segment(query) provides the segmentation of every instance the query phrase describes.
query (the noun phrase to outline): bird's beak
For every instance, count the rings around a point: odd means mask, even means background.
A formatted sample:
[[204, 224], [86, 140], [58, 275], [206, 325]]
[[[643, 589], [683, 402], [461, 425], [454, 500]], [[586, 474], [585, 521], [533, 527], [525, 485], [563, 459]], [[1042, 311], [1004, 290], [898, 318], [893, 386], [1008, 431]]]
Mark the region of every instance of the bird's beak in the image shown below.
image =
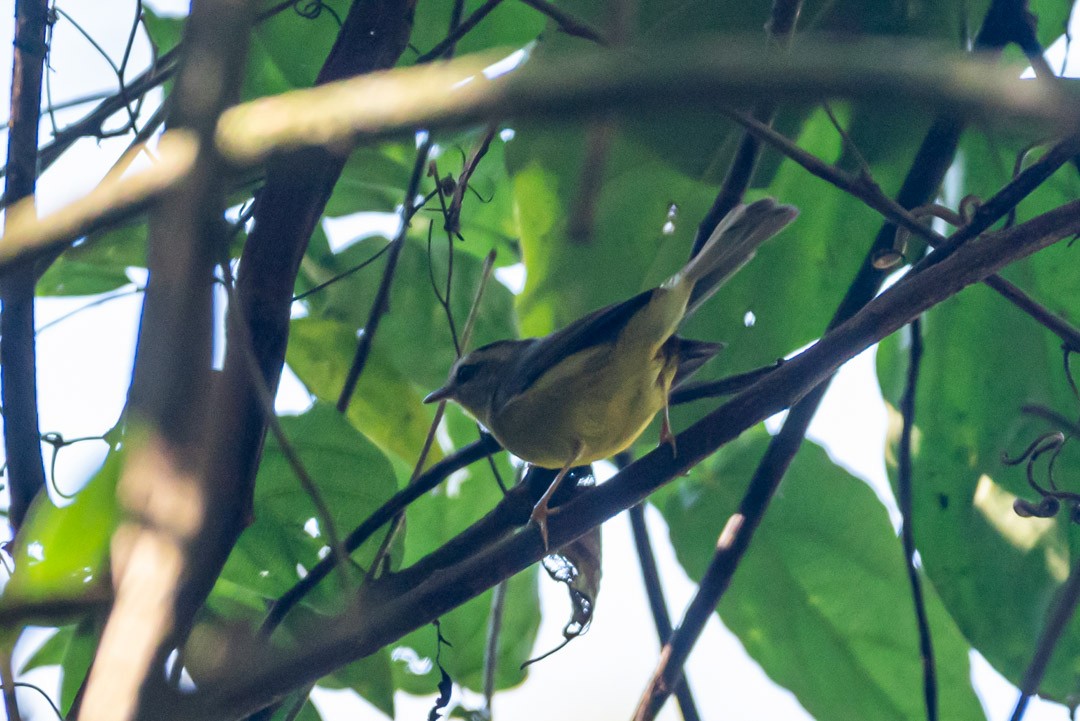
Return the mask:
[[441, 401], [451, 397], [453, 394], [454, 389], [451, 383], [448, 383], [427, 395], [422, 402], [426, 404]]

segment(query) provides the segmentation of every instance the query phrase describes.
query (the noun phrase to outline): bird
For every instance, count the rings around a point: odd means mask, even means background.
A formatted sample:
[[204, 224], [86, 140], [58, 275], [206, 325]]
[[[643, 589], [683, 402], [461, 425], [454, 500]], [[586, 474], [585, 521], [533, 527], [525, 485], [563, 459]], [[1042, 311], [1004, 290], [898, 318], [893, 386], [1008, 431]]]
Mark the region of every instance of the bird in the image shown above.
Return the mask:
[[670, 424], [668, 398], [672, 390], [720, 352], [724, 344], [682, 338], [675, 334], [680, 324], [754, 256], [759, 246], [796, 219], [799, 210], [768, 197], [755, 202], [736, 206], [719, 222], [701, 249], [684, 267], [659, 286], [593, 312], [544, 337], [495, 341], [465, 354], [454, 363], [445, 384], [425, 397], [424, 403], [454, 400], [490, 431], [505, 449], [534, 466], [560, 470], [529, 516], [538, 527], [546, 551], [548, 547], [547, 522], [550, 500], [571, 468], [611, 457], [629, 447], [644, 431], [658, 412], [664, 411], [660, 440], [677, 452]]

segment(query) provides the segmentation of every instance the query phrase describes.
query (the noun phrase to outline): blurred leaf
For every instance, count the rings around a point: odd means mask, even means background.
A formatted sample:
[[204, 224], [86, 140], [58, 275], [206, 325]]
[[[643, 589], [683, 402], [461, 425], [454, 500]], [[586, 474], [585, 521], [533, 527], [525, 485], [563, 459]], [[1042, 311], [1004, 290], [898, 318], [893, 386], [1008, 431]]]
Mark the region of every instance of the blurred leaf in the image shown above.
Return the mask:
[[77, 626], [66, 648], [61, 667], [61, 684], [60, 707], [65, 716], [69, 714], [77, 695], [85, 680], [97, 650], [102, 628], [102, 622], [96, 619], [86, 619]]
[[[410, 564], [451, 539], [494, 507], [503, 498], [487, 464], [480, 462], [462, 471], [409, 507], [406, 516], [406, 542], [405, 565]], [[506, 593], [505, 608], [497, 655], [496, 688], [503, 689], [522, 683], [526, 674], [519, 667], [530, 656], [540, 621], [537, 582], [537, 568], [533, 566], [510, 579]], [[443, 648], [441, 661], [455, 683], [476, 691], [483, 689], [483, 659], [493, 592], [489, 590], [439, 619], [442, 633], [453, 647]], [[396, 686], [412, 694], [435, 694], [440, 676], [433, 662], [436, 650], [436, 633], [431, 627], [424, 627], [407, 635], [397, 643], [393, 653]], [[455, 407], [448, 405], [446, 417], [447, 428], [456, 446], [476, 440], [476, 425]], [[504, 483], [512, 483], [514, 472], [503, 453], [495, 459]]]
[[[904, 721], [924, 717], [921, 664], [914, 610], [901, 547], [886, 512], [870, 488], [831, 462], [823, 450], [806, 441], [794, 460], [717, 612], [774, 681], [791, 690], [815, 719], [893, 719]], [[760, 426], [693, 471], [684, 483], [668, 486], [658, 497], [680, 562], [693, 578], [700, 578], [715, 549], [716, 540], [728, 516], [736, 511], [740, 498], [770, 439]], [[935, 650], [941, 719], [984, 719], [981, 707], [971, 687], [967, 644], [929, 585], [923, 585]]]
[[124, 458], [123, 450], [112, 449], [102, 467], [68, 505], [56, 507], [46, 493], [37, 495], [15, 540], [12, 553], [15, 569], [0, 598], [0, 604], [6, 606], [46, 599], [50, 600], [106, 597], [112, 592], [109, 574], [109, 548], [112, 534], [119, 522], [120, 514], [116, 498], [116, 489]]
[[158, 55], [163, 54], [178, 45], [181, 40], [186, 19], [185, 17], [172, 17], [159, 14], [149, 7], [143, 5], [141, 9], [143, 22], [150, 39]]
[[48, 666], [59, 665], [62, 661], [67, 648], [70, 643], [75, 632], [75, 625], [59, 627], [33, 654], [26, 659], [21, 667], [15, 670], [19, 676], [37, 668]]
[[91, 295], [107, 292], [133, 283], [126, 273], [127, 267], [146, 267], [146, 239], [147, 227], [145, 221], [139, 223], [127, 224], [92, 235], [78, 245], [65, 251], [48, 269], [37, 282], [36, 291], [38, 295]]

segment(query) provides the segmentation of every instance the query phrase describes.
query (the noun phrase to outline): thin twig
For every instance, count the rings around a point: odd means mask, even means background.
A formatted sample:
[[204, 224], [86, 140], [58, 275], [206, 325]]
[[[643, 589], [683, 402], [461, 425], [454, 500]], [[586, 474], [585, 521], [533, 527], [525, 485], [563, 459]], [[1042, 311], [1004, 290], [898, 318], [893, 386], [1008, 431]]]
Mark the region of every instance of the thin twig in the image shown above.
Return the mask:
[[560, 30], [569, 35], [592, 41], [605, 47], [608, 43], [601, 33], [583, 21], [567, 13], [552, 3], [542, 0], [519, 0], [552, 19], [558, 25]]
[[1031, 697], [1036, 693], [1057, 644], [1067, 625], [1074, 615], [1080, 598], [1080, 561], [1071, 570], [1068, 578], [1059, 591], [1047, 618], [1046, 623], [1036, 645], [1031, 661], [1026, 669], [1020, 684], [1020, 694], [1009, 721], [1020, 721], [1023, 717]]
[[397, 233], [391, 244], [381, 282], [372, 305], [344, 384], [336, 405], [338, 411], [343, 413], [347, 410], [370, 352], [372, 343], [383, 315], [389, 310], [389, 299], [390, 289], [395, 275], [400, 254], [405, 242], [411, 220], [417, 210], [416, 201], [420, 182], [433, 141], [429, 133], [418, 148], [411, 176], [405, 192], [401, 215], [401, 224]]
[[496, 683], [496, 673], [498, 666], [498, 648], [502, 630], [506, 602], [508, 582], [504, 580], [495, 586], [492, 598], [483, 661], [483, 685], [484, 709], [488, 719], [492, 718], [492, 704]]
[[12, 664], [12, 652], [10, 647], [0, 648], [0, 682], [2, 689], [6, 714], [8, 721], [21, 721], [21, 715], [16, 696], [16, 687], [14, 671]]
[[[718, 224], [742, 199], [749, 186], [760, 156], [761, 139], [750, 132], [744, 132], [715, 200], [699, 225], [691, 254], [697, 255]], [[796, 23], [801, 11], [802, 0], [774, 0], [765, 28], [767, 42], [785, 47], [793, 35]], [[751, 113], [752, 118], [766, 127], [772, 126], [778, 104], [775, 96], [757, 101]]]
[[340, 569], [343, 588], [346, 593], [356, 580], [348, 553], [336, 529], [332, 513], [320, 489], [308, 471], [299, 454], [288, 438], [275, 411], [274, 398], [259, 367], [253, 348], [249, 325], [235, 294], [235, 285], [227, 252], [219, 264], [229, 307], [236, 307], [237, 313], [229, 314], [230, 330], [235, 336], [232, 341], [241, 344], [256, 398], [261, 407], [264, 419], [278, 446], [305, 493], [313, 503], [318, 518], [320, 531], [324, 533], [333, 558]]
[[911, 444], [915, 421], [915, 403], [921, 359], [923, 350], [920, 320], [916, 319], [909, 325], [911, 342], [906, 386], [901, 401], [903, 424], [899, 445], [898, 487], [897, 500], [902, 519], [901, 534], [905, 565], [911, 587], [918, 630], [920, 651], [922, 660], [924, 697], [928, 721], [938, 721], [938, 700], [936, 670], [931, 633], [924, 600], [921, 577], [915, 563], [916, 549], [914, 531], [912, 451]]
[[503, 0], [488, 0], [485, 4], [478, 8], [466, 18], [450, 33], [432, 49], [418, 57], [414, 63], [421, 64], [441, 58], [446, 54], [452, 51], [457, 42], [475, 27], [485, 17], [500, 4]]
[[[857, 198], [891, 222], [922, 237], [932, 246], [940, 249], [943, 254], [933, 256], [933, 262], [939, 262], [963, 243], [979, 234], [1014, 207], [1080, 151], [1080, 135], [1069, 136], [1054, 146], [1042, 157], [1020, 173], [976, 210], [970, 223], [946, 239], [921, 222], [910, 212], [884, 194], [878, 186], [868, 179], [854, 176], [810, 154], [776, 131], [743, 114], [732, 111], [727, 115], [814, 175]], [[1080, 348], [1080, 331], [1047, 309], [1009, 281], [995, 274], [985, 279], [985, 283], [1060, 338], [1070, 348]]]

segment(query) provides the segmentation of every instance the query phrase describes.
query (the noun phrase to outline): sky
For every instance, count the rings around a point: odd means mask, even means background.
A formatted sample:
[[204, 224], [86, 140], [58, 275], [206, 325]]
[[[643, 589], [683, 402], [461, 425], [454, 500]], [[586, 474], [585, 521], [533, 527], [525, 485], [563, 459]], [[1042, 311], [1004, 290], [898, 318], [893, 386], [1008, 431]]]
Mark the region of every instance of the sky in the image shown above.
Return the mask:
[[[604, 580], [592, 629], [549, 661], [533, 665], [526, 685], [495, 697], [495, 716], [518, 719], [559, 717], [569, 719], [627, 718], [655, 664], [658, 649], [649, 613], [625, 514], [604, 525]], [[94, 298], [48, 298], [38, 302], [39, 389], [42, 431], [58, 431], [68, 438], [99, 435], [113, 425], [122, 407], [131, 369], [141, 296], [129, 292], [80, 312], [68, 323], [62, 319]], [[885, 408], [876, 387], [872, 348], [844, 366], [811, 427], [810, 437], [823, 444], [835, 460], [874, 487], [896, 520], [897, 514], [884, 469]], [[809, 719], [792, 694], [772, 683], [713, 614], [687, 668], [690, 685], [705, 716], [735, 721], [764, 718]], [[116, 87], [114, 74], [72, 25], [63, 19], [55, 25], [50, 66], [54, 102]], [[120, 138], [102, 141], [84, 140], [41, 177], [38, 208], [47, 213], [92, 188], [129, 141]], [[59, 3], [101, 45], [119, 59], [128, 31], [133, 3], [119, 0], [85, 0]], [[647, 514], [673, 619], [679, 619], [695, 588], [675, 561], [661, 515], [651, 508]], [[104, 443], [91, 441], [66, 448], [57, 461], [56, 478], [63, 491], [76, 490], [99, 465], [106, 449]], [[973, 653], [973, 678], [991, 721], [1008, 719], [1017, 691]], [[563, 588], [545, 580], [541, 587], [543, 618], [535, 651], [544, 652], [558, 644], [569, 608]], [[315, 700], [327, 719], [375, 719], [383, 717], [351, 692], [320, 691]], [[278, 402], [280, 412], [300, 412], [311, 400], [295, 377], [286, 372]], [[425, 718], [434, 698], [397, 695], [397, 718]], [[1031, 721], [1063, 721], [1069, 717], [1063, 706], [1036, 701], [1025, 717]], [[19, 692], [26, 720], [55, 718], [45, 705], [30, 692]], [[59, 680], [55, 668], [32, 671], [26, 679], [54, 693]], [[147, 42], [140, 36], [129, 61], [137, 72], [151, 59]], [[357, 231], [357, 221], [336, 224], [329, 231], [339, 242]], [[146, 3], [159, 10], [181, 12], [187, 4], [174, 1]], [[12, 38], [12, 18], [7, 14], [0, 18], [0, 38]], [[10, 54], [0, 53], [0, 77], [10, 78]], [[61, 125], [79, 117], [86, 107], [57, 115]], [[46, 634], [38, 633], [18, 651], [26, 655]], [[1064, 43], [1050, 49], [1051, 62], [1060, 64]], [[674, 703], [669, 703], [661, 718], [680, 719]], [[0, 114], [7, 116], [6, 80]], [[503, 279], [511, 285], [521, 282], [520, 276]], [[47, 121], [43, 126], [43, 139], [50, 131]], [[768, 425], [775, 432], [779, 417]]]

